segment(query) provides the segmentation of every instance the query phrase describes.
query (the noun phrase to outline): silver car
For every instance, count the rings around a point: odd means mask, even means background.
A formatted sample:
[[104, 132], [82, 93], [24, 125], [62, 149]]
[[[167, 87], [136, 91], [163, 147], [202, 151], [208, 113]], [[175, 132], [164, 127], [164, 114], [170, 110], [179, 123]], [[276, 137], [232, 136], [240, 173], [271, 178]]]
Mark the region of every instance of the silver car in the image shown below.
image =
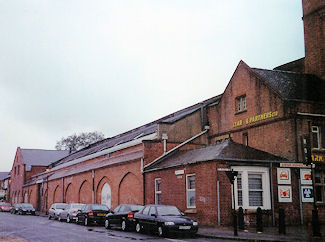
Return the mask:
[[64, 220], [69, 223], [75, 221], [76, 221], [76, 216], [81, 208], [84, 204], [76, 203], [72, 203], [68, 205], [66, 209], [60, 212], [58, 219], [59, 221]]
[[68, 204], [64, 203], [56, 203], [52, 204], [49, 210], [49, 214], [48, 218], [50, 219], [54, 218], [52, 219], [57, 219], [59, 218], [59, 214], [67, 208]]

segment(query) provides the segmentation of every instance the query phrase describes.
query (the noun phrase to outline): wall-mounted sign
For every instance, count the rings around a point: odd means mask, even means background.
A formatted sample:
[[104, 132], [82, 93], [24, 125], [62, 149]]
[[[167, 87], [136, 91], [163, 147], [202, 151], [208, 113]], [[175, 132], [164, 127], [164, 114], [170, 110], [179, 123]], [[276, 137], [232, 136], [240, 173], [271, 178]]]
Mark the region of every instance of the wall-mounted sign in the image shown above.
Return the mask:
[[322, 162], [325, 161], [324, 157], [322, 155], [318, 155], [312, 154], [312, 161]]
[[285, 167], [300, 168], [308, 168], [311, 166], [307, 166], [302, 163], [280, 163], [280, 167]]
[[270, 111], [272, 112], [269, 112], [261, 114], [254, 116], [249, 117], [243, 120], [240, 120], [233, 122], [233, 127], [237, 127], [241, 126], [245, 123], [246, 125], [260, 121], [264, 120], [278, 116], [278, 111], [273, 111], [275, 112]]
[[278, 194], [279, 202], [292, 202], [292, 190], [291, 186], [278, 186]]
[[300, 169], [300, 174], [301, 184], [308, 185], [312, 184], [311, 169]]
[[302, 202], [312, 202], [314, 201], [313, 196], [313, 187], [311, 186], [301, 186]]
[[278, 184], [291, 184], [291, 175], [290, 168], [277, 168], [277, 178]]
[[184, 174], [184, 170], [176, 170], [175, 173], [175, 175], [180, 175]]

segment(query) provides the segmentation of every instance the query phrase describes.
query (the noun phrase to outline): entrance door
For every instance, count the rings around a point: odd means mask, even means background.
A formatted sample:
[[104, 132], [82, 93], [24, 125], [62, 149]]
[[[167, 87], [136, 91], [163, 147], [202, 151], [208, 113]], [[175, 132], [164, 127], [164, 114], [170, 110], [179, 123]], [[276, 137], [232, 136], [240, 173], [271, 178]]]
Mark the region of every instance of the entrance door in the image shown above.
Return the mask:
[[105, 183], [102, 188], [101, 195], [101, 204], [105, 204], [106, 205], [110, 208], [111, 208], [111, 189], [108, 183]]

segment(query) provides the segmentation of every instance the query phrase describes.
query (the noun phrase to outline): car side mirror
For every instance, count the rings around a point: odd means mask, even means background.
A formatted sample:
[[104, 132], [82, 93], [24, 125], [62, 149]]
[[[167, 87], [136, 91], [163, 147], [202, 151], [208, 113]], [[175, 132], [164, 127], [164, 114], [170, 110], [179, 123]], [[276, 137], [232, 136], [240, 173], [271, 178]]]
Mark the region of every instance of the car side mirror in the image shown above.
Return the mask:
[[181, 214], [182, 216], [186, 216], [185, 215], [182, 211]]
[[156, 217], [157, 217], [156, 214], [152, 213], [151, 216]]

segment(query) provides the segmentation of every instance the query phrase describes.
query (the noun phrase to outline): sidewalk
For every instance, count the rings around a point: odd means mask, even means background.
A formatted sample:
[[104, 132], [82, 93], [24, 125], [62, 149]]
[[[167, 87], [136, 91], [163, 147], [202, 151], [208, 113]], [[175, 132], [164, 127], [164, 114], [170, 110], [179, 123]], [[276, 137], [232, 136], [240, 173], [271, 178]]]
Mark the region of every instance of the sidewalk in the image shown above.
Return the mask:
[[311, 235], [311, 231], [307, 231], [307, 226], [290, 226], [286, 227], [286, 235], [279, 235], [278, 231], [278, 227], [267, 227], [263, 228], [263, 233], [257, 233], [253, 228], [246, 231], [238, 231], [238, 236], [234, 236], [234, 232], [232, 227], [200, 227], [197, 234], [200, 237], [209, 238], [224, 239], [228, 239], [236, 241], [297, 241], [325, 241], [325, 225], [322, 225], [320, 230], [321, 230], [322, 238], [313, 238]]

